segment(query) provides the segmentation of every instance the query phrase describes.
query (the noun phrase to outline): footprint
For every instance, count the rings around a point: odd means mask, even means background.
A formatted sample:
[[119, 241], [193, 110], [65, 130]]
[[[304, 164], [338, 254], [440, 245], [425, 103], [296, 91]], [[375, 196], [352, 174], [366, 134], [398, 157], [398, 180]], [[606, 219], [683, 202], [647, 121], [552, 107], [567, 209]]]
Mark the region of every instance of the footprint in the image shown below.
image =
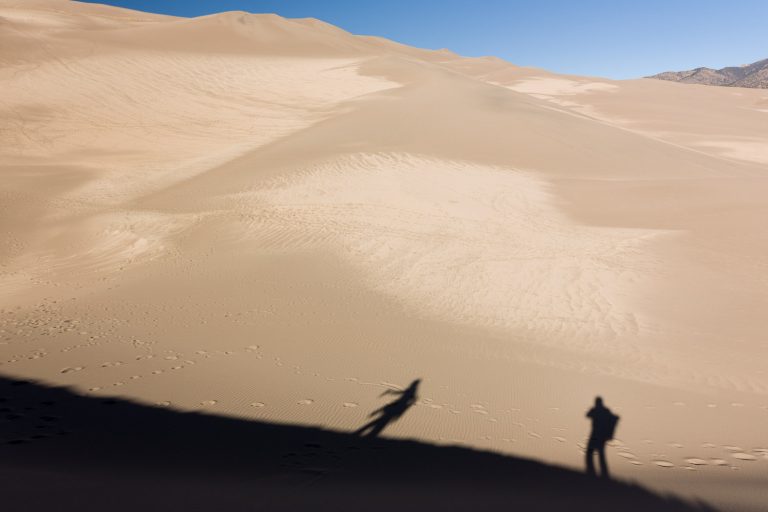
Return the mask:
[[61, 373], [64, 374], [74, 372], [82, 371], [85, 367], [81, 366], [76, 366], [78, 367], [68, 367], [61, 370]]
[[757, 460], [757, 457], [753, 455], [741, 452], [737, 452], [732, 454], [732, 457], [739, 460], [748, 461], [753, 461]]
[[254, 402], [250, 404], [251, 407], [260, 408], [265, 407], [266, 404], [262, 402]]
[[208, 400], [200, 402], [200, 405], [205, 406], [212, 406], [217, 404], [218, 403], [217, 400]]
[[302, 405], [310, 405], [314, 403], [314, 400], [312, 399], [304, 399], [298, 401], [297, 404]]
[[636, 459], [637, 457], [633, 454], [629, 452], [618, 452], [617, 454], [622, 457], [628, 459]]
[[559, 442], [563, 443], [566, 442], [566, 439], [562, 437], [558, 436], [552, 438]]
[[727, 461], [723, 459], [710, 459], [710, 463], [713, 465], [718, 466], [727, 466], [729, 465]]
[[640, 466], [638, 465], [643, 465], [643, 463], [637, 460], [628, 460], [628, 461], [630, 464]]
[[674, 464], [668, 461], [662, 460], [656, 460], [652, 462], [659, 467], [668, 468], [674, 467]]
[[167, 407], [171, 405], [171, 402], [169, 401], [159, 401], [161, 402], [156, 402], [156, 405], [162, 407]]
[[707, 465], [709, 464], [706, 460], [698, 458], [687, 458], [689, 459], [685, 459], [685, 462], [692, 465], [697, 466]]
[[543, 437], [539, 434], [534, 432], [528, 432], [528, 434], [529, 436], [537, 439], [541, 439]]
[[345, 402], [344, 404], [343, 402], [343, 407], [348, 408], [354, 408], [358, 407], [359, 404], [358, 404], [354, 402]]

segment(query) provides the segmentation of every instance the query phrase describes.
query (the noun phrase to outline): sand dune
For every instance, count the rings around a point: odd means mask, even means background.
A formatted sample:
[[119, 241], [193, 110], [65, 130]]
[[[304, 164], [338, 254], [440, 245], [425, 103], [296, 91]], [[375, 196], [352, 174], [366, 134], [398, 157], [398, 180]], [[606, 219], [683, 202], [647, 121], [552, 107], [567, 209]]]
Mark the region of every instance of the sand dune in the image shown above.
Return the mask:
[[765, 483], [765, 416], [768, 406], [763, 317], [768, 304], [766, 253], [768, 126], [766, 91], [677, 84], [651, 80], [618, 81], [557, 75], [494, 58], [463, 58], [447, 50], [420, 50], [375, 37], [354, 35], [317, 20], [231, 12], [186, 20], [64, 0], [0, 1], [0, 232], [0, 373], [69, 387], [98, 398], [117, 394], [152, 406], [352, 432], [383, 404], [379, 394], [422, 378], [419, 402], [384, 434], [491, 451], [581, 469], [588, 424], [583, 415], [597, 393], [623, 418], [609, 457], [616, 478], [712, 503], [726, 510], [761, 510]]
[[414, 310], [438, 316], [443, 320], [493, 328], [544, 333], [548, 341], [566, 346], [584, 341], [572, 339], [554, 341], [560, 334], [585, 328], [607, 340], [612, 347], [623, 334], [635, 334], [643, 327], [629, 307], [622, 307], [621, 288], [637, 279], [640, 270], [654, 263], [643, 259], [642, 245], [661, 233], [648, 230], [624, 230], [573, 226], [555, 207], [543, 183], [529, 172], [402, 154], [356, 154], [297, 172], [253, 194], [239, 194], [243, 212], [268, 211], [263, 223], [257, 214], [251, 232], [255, 238], [298, 230], [296, 251], [312, 244], [332, 250], [340, 245], [351, 266], [359, 266], [373, 288], [410, 302]]

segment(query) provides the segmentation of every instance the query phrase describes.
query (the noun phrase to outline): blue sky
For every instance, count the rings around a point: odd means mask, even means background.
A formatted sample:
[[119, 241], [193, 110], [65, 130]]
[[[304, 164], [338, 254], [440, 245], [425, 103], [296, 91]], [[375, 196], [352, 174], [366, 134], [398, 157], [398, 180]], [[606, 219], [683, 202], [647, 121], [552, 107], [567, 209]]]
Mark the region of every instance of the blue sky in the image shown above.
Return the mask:
[[768, 57], [768, 0], [396, 0], [101, 0], [100, 2], [146, 11], [185, 16], [194, 16], [230, 10], [241, 10], [258, 13], [271, 12], [287, 17], [316, 17], [357, 34], [378, 35], [414, 46], [433, 49], [445, 47], [467, 56], [496, 55], [519, 65], [536, 66], [557, 72], [618, 78], [631, 78], [668, 70], [681, 70], [701, 66], [720, 67], [750, 63]]

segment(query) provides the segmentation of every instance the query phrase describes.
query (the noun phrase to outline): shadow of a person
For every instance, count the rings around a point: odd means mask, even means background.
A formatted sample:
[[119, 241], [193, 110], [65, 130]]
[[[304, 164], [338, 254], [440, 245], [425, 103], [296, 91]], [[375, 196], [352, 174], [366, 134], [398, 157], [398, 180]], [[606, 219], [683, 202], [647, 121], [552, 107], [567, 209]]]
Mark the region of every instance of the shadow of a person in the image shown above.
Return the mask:
[[421, 379], [416, 379], [405, 390], [399, 391], [388, 389], [381, 396], [391, 394], [400, 396], [396, 400], [372, 412], [369, 416], [379, 415], [353, 433], [356, 435], [366, 437], [376, 437], [391, 423], [399, 419], [410, 407], [414, 405], [417, 399], [417, 392]]
[[586, 450], [586, 470], [588, 474], [595, 476], [594, 457], [596, 451], [600, 460], [601, 477], [610, 479], [605, 453], [605, 444], [612, 439], [619, 419], [610, 409], [604, 406], [602, 398], [598, 396], [595, 400], [594, 406], [587, 412], [586, 416], [592, 420], [592, 427]]

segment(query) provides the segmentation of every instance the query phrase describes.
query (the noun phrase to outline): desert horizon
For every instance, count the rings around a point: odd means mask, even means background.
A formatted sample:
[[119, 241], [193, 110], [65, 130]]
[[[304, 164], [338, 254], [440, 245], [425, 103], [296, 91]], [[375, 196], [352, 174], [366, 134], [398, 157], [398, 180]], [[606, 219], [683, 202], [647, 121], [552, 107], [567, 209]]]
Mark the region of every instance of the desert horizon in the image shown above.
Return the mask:
[[[489, 57], [464, 57], [450, 50], [425, 50], [374, 36], [359, 36], [317, 19], [233, 11], [188, 18], [64, 0], [0, 0], [0, 331], [0, 455], [10, 510], [83, 509], [82, 496], [98, 496], [85, 509], [133, 510], [162, 504], [164, 509], [304, 510], [326, 500], [330, 509], [495, 509], [519, 493], [521, 506], [551, 511], [562, 507], [763, 511], [768, 485], [768, 381], [764, 313], [768, 308], [768, 205], [768, 89], [698, 85], [643, 78], [622, 80], [561, 74]], [[592, 423], [586, 415], [599, 395], [619, 419], [615, 434], [604, 436], [611, 483], [584, 475]], [[180, 500], [151, 501], [163, 487]]]

